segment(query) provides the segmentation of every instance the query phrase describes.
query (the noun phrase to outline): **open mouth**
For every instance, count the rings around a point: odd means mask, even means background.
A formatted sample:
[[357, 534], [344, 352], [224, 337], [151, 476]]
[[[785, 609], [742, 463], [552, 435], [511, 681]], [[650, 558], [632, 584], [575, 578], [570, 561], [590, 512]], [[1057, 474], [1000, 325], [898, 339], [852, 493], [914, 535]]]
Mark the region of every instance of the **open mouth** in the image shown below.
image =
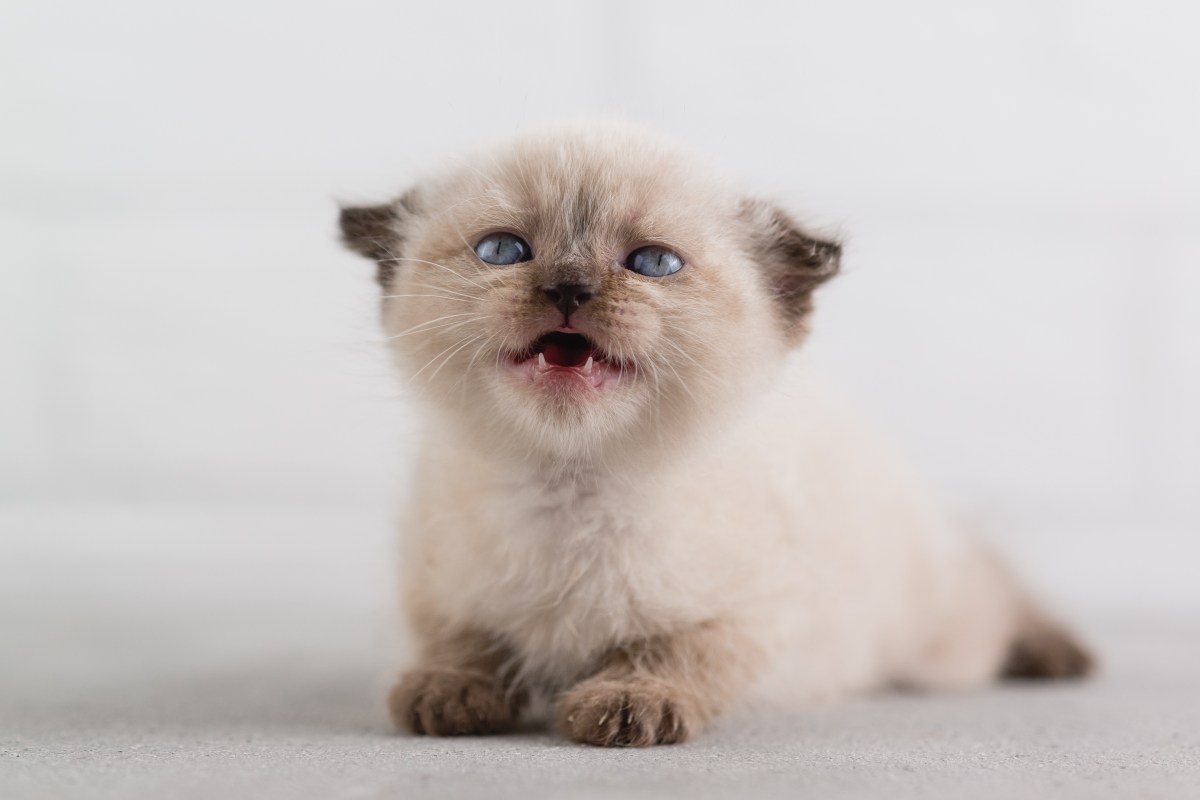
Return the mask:
[[625, 366], [614, 360], [586, 336], [575, 332], [554, 331], [540, 336], [525, 351], [514, 355], [514, 365], [528, 378], [536, 382], [547, 380], [575, 382], [579, 381], [597, 388], [617, 379], [625, 370]]

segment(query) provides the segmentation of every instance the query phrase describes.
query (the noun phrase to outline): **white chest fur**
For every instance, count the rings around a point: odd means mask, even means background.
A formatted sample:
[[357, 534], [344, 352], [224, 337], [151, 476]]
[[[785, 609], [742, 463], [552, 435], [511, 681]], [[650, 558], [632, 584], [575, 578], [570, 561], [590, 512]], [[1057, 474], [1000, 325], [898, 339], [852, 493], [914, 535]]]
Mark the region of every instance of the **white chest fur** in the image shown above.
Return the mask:
[[691, 583], [698, 572], [680, 569], [687, 561], [685, 544], [673, 531], [655, 527], [655, 515], [638, 488], [583, 476], [551, 481], [540, 479], [508, 480], [475, 474], [469, 501], [451, 498], [418, 521], [408, 560], [410, 579], [421, 581], [433, 605], [453, 622], [499, 632], [516, 649], [525, 669], [550, 684], [569, 680], [596, 655], [613, 644], [653, 635], [671, 626], [704, 618], [708, 614]]

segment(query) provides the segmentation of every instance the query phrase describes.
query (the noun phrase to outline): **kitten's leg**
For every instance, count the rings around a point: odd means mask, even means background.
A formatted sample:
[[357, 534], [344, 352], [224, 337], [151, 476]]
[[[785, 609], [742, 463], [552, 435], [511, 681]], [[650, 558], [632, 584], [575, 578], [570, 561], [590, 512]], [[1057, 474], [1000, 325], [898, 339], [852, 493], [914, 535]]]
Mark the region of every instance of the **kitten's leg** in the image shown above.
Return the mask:
[[558, 725], [573, 741], [601, 746], [639, 746], [680, 743], [698, 732], [710, 718], [729, 707], [751, 680], [760, 659], [760, 651], [731, 625], [711, 622], [673, 634], [650, 639], [610, 652], [597, 672], [568, 691], [559, 702], [557, 712]]
[[475, 632], [457, 632], [427, 636], [424, 651], [417, 664], [403, 674], [389, 695], [388, 702], [392, 719], [397, 728], [413, 733], [439, 736], [496, 734], [512, 730], [527, 696], [506, 679], [505, 669], [509, 662], [509, 651], [493, 638]]

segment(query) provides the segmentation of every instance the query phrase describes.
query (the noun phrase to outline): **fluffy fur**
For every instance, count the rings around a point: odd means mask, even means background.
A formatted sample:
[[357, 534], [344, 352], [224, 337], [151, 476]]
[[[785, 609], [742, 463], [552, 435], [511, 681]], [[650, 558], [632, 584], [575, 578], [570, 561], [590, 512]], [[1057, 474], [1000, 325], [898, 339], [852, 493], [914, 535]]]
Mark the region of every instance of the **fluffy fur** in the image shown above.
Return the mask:
[[[532, 692], [553, 698], [558, 726], [574, 740], [603, 746], [681, 742], [742, 697], [813, 699], [893, 685], [957, 689], [981, 686], [1005, 670], [1030, 677], [1068, 677], [1086, 673], [1089, 657], [1023, 596], [1001, 566], [947, 521], [913, 480], [813, 378], [795, 352], [804, 338], [815, 288], [837, 272], [840, 247], [807, 231], [773, 205], [746, 197], [682, 152], [643, 133], [605, 124], [535, 135], [419, 185], [390, 204], [341, 212], [346, 245], [376, 261], [383, 291], [382, 320], [398, 367], [425, 401], [427, 422], [404, 532], [403, 587], [419, 654], [389, 697], [396, 724], [423, 734], [476, 734], [511, 730]], [[533, 352], [540, 337], [565, 325], [549, 286], [586, 285], [592, 298], [570, 316], [570, 328], [594, 346], [604, 377], [585, 379], [578, 368], [538, 372]], [[475, 243], [497, 230], [517, 234], [532, 246], [532, 261], [492, 267], [475, 256]], [[686, 267], [665, 278], [647, 278], [621, 266], [632, 248], [660, 244], [681, 255]]]

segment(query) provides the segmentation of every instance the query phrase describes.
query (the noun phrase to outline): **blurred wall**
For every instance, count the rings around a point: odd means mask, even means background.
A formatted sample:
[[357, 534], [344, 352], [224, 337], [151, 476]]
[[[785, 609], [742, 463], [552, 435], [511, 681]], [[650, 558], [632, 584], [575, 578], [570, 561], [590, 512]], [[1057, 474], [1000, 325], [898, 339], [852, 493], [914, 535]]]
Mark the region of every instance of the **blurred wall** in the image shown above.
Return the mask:
[[1169, 543], [1200, 527], [1200, 313], [1200, 119], [1195, 7], [1184, 3], [1092, 0], [775, 3], [633, 2], [463, 4], [395, 2], [63, 3], [8, 0], [0, 32], [4, 119], [0, 135], [0, 499], [13, 504], [174, 503], [387, 508], [411, 428], [379, 346], [370, 266], [339, 250], [334, 241], [335, 200], [381, 200], [472, 144], [497, 140], [541, 122], [597, 114], [626, 116], [682, 140], [847, 241], [846, 274], [820, 298], [813, 353], [904, 446], [956, 504], [1020, 527], [1111, 528], [1171, 531]]

